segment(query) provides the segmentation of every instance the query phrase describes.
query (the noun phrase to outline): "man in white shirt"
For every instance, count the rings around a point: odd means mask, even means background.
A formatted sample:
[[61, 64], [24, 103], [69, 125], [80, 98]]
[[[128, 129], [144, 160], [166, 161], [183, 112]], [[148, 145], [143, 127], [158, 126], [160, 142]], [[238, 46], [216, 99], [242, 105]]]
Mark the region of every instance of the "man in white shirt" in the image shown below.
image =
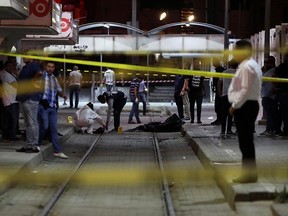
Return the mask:
[[239, 146], [242, 154], [242, 175], [232, 181], [238, 183], [249, 183], [257, 181], [256, 160], [255, 152], [254, 137], [255, 123], [259, 109], [258, 98], [260, 97], [260, 93], [262, 82], [262, 72], [260, 67], [255, 60], [252, 59], [252, 46], [250, 42], [243, 40], [236, 42], [234, 58], [239, 64], [239, 66], [229, 88], [228, 93], [229, 102], [232, 104], [230, 111], [231, 115], [234, 115], [236, 126], [238, 133]]
[[82, 75], [78, 70], [78, 66], [74, 66], [72, 72], [70, 72], [69, 77], [70, 95], [70, 108], [73, 108], [73, 96], [75, 93], [75, 108], [78, 108], [79, 98], [79, 93], [81, 88], [82, 80]]
[[17, 93], [17, 86], [16, 71], [14, 70], [14, 66], [13, 62], [6, 61], [5, 66], [5, 70], [1, 75], [2, 84], [3, 88], [2, 97], [4, 108], [4, 115], [3, 134], [3, 138], [10, 141], [10, 142], [13, 141], [17, 140], [16, 134], [19, 117], [19, 103], [16, 99]]
[[106, 85], [107, 92], [111, 92], [113, 87], [115, 78], [115, 74], [113, 70], [109, 69], [107, 69], [104, 74], [103, 84], [104, 82]]

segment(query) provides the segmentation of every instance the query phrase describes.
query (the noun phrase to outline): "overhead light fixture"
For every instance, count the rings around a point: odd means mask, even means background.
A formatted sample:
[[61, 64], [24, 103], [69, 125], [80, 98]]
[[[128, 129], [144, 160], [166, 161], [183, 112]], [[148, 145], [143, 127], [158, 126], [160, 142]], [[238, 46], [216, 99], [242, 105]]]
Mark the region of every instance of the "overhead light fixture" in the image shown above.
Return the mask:
[[111, 27], [107, 24], [105, 24], [102, 26], [108, 29]]
[[167, 15], [166, 12], [164, 12], [160, 15], [160, 19], [161, 21], [166, 18]]
[[194, 15], [190, 15], [188, 18], [189, 23], [190, 22], [194, 20], [195, 18], [195, 16]]

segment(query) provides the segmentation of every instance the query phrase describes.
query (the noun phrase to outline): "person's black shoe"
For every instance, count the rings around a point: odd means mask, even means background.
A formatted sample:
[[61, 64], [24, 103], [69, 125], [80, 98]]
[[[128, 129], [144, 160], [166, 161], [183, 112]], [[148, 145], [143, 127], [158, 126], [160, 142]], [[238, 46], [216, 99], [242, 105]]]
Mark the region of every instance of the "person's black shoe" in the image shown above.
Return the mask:
[[26, 146], [23, 147], [19, 149], [16, 149], [16, 152], [26, 152], [27, 148]]
[[137, 124], [141, 124], [141, 121], [137, 121]]
[[202, 122], [201, 121], [197, 121], [197, 124], [202, 124]]
[[137, 124], [133, 121], [128, 121], [128, 124]]
[[221, 125], [223, 123], [221, 121], [216, 119], [215, 121], [211, 122], [211, 125]]
[[57, 133], [58, 136], [62, 136], [64, 135], [58, 132]]
[[39, 146], [34, 146], [30, 147], [26, 148], [25, 154], [26, 153], [39, 153], [40, 151], [40, 150]]
[[232, 180], [234, 181], [232, 182], [237, 183], [244, 183], [242, 184], [247, 183], [253, 183], [257, 182], [257, 175], [245, 175], [241, 176]]
[[193, 124], [194, 124], [194, 120], [191, 120], [190, 123]]

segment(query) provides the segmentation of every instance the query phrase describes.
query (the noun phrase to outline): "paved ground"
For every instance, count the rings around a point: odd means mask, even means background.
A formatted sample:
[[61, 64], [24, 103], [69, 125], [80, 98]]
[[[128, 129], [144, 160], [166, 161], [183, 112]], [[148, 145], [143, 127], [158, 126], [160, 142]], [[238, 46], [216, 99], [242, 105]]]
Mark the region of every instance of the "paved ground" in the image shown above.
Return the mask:
[[[211, 126], [210, 123], [214, 116], [212, 104], [205, 104], [203, 108], [202, 125], [193, 125], [186, 123], [183, 127], [183, 132], [198, 157], [204, 165], [211, 168], [224, 178], [220, 178], [219, 182], [226, 197], [232, 207], [237, 211], [238, 215], [272, 215], [267, 213], [271, 208], [274, 215], [287, 215], [288, 209], [288, 204], [276, 204], [272, 201], [275, 196], [275, 190], [282, 191], [285, 184], [287, 184], [288, 140], [282, 139], [266, 138], [256, 136], [264, 130], [264, 126], [257, 126], [255, 137], [257, 157], [257, 161], [260, 172], [260, 177], [258, 183], [244, 185], [232, 184], [231, 179], [238, 175], [240, 164], [241, 155], [238, 146], [237, 139], [226, 139], [224, 140], [219, 138], [220, 126]], [[33, 167], [41, 162], [46, 157], [52, 154], [52, 149], [51, 145], [47, 145], [41, 146], [42, 154], [26, 154], [14, 152], [16, 148], [23, 146], [24, 142], [22, 141], [13, 143], [0, 143], [0, 170], [5, 170], [0, 177], [0, 190], [5, 191], [11, 184], [10, 177], [14, 176], [27, 167]], [[63, 144], [73, 131], [72, 125], [67, 124], [67, 117], [72, 115], [76, 111], [69, 109], [59, 109], [59, 132], [65, 135], [60, 139]], [[157, 121], [164, 120], [163, 113], [176, 112], [176, 106], [169, 103], [152, 103], [149, 108], [152, 110], [159, 110], [154, 114]], [[135, 127], [135, 125], [127, 125], [128, 113], [122, 115], [122, 124], [123, 130]], [[104, 114], [106, 107], [96, 102], [96, 108], [103, 108], [98, 112]], [[131, 104], [127, 103], [125, 110], [129, 111]], [[142, 123], [149, 123], [143, 117]], [[205, 208], [205, 206], [198, 205], [199, 208]], [[205, 201], [205, 192], [202, 197]], [[206, 195], [210, 196], [208, 192]]]

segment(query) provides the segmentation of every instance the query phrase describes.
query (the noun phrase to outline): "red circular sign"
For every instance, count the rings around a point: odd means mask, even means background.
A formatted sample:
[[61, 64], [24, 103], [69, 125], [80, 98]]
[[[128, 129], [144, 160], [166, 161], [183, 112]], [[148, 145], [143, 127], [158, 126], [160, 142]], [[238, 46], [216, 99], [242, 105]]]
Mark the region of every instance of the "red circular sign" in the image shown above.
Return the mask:
[[30, 8], [29, 6], [30, 12], [30, 14], [33, 14], [38, 17], [42, 17], [46, 16], [49, 12], [50, 11], [49, 4], [46, 0], [35, 0], [32, 4], [30, 1]]
[[65, 32], [69, 30], [70, 26], [70, 21], [66, 18], [62, 18], [61, 29], [62, 27], [62, 32]]

